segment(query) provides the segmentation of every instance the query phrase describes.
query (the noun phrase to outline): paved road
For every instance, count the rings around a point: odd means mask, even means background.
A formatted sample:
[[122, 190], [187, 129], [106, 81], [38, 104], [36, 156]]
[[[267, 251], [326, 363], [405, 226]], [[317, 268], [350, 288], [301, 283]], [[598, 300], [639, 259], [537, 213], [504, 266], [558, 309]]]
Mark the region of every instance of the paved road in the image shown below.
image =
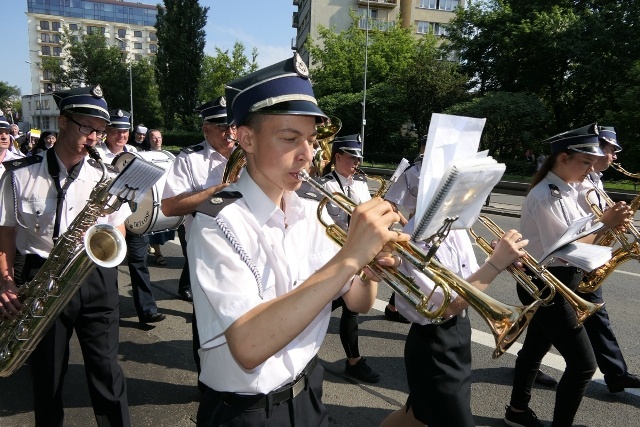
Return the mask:
[[[126, 373], [133, 426], [193, 426], [199, 395], [191, 352], [191, 304], [177, 299], [177, 280], [183, 263], [178, 243], [168, 242], [163, 251], [168, 262], [166, 267], [155, 266], [150, 256], [151, 275], [160, 310], [169, 316], [165, 321], [151, 326], [139, 325], [133, 307], [127, 266], [119, 266], [121, 297], [121, 336], [120, 359]], [[377, 304], [371, 312], [361, 317], [360, 330], [360, 346], [370, 365], [381, 373], [381, 382], [373, 386], [359, 383], [343, 375], [344, 357], [338, 334], [338, 312], [332, 318], [328, 336], [320, 351], [321, 362], [325, 368], [324, 402], [328, 405], [331, 425], [361, 427], [377, 426], [384, 417], [403, 403], [407, 394], [406, 378], [402, 356], [408, 326], [385, 321], [382, 312], [391, 291], [381, 284]], [[504, 406], [509, 400], [512, 369], [518, 344], [507, 354], [496, 360], [490, 357], [494, 345], [487, 326], [477, 314], [473, 313], [473, 377], [472, 404], [477, 426], [501, 426]], [[637, 334], [638, 310], [640, 303], [640, 263], [629, 262], [616, 271], [604, 286], [608, 309], [631, 372], [640, 373], [640, 347]], [[576, 425], [597, 427], [635, 425], [640, 404], [640, 394], [637, 390], [611, 395], [598, 377], [590, 386], [576, 419]], [[33, 426], [28, 367], [24, 367], [12, 377], [0, 380], [0, 427]], [[66, 426], [81, 427], [94, 425], [79, 349], [74, 337], [69, 368], [64, 390], [66, 409]], [[531, 405], [542, 420], [550, 421], [555, 391], [536, 387]], [[500, 300], [512, 304], [516, 303], [513, 280], [504, 273], [491, 287], [489, 293]], [[491, 203], [492, 207], [518, 209], [522, 198], [494, 194]], [[553, 350], [545, 361], [546, 371], [559, 379], [563, 368], [562, 358]], [[517, 227], [518, 219], [506, 216], [492, 216], [504, 230]], [[478, 260], [486, 258], [477, 250]]]

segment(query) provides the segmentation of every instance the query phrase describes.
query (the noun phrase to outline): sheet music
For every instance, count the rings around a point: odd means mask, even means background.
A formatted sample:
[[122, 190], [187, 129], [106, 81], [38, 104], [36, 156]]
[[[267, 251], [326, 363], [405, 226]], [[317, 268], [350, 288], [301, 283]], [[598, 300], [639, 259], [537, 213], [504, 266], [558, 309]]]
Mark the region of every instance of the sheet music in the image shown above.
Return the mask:
[[[585, 229], [586, 225], [594, 220], [594, 214], [590, 215], [577, 219], [572, 223], [554, 245], [552, 246], [544, 253], [539, 261], [544, 264], [548, 259], [552, 257], [565, 259], [565, 261], [569, 262], [578, 267], [579, 266], [560, 255], [559, 251], [575, 241], [594, 233], [600, 230], [605, 225], [599, 221], [595, 223], [590, 227]], [[581, 248], [571, 247], [562, 252], [569, 255], [573, 253], [574, 258], [583, 252], [577, 252]], [[602, 246], [597, 245], [585, 244], [593, 249], [593, 255], [596, 256], [597, 248], [602, 248]], [[587, 270], [588, 271], [601, 265], [608, 261], [611, 256], [611, 251], [609, 247], [608, 254], [608, 258], [601, 264]], [[593, 262], [599, 262], [596, 258]]]
[[140, 203], [146, 193], [164, 174], [165, 170], [160, 167], [155, 165], [140, 158], [136, 157], [131, 160], [116, 177], [109, 188], [109, 193], [123, 197], [130, 201], [132, 200], [136, 203]]
[[611, 259], [612, 253], [612, 248], [608, 246], [603, 246], [575, 241], [566, 245], [554, 252], [553, 257], [561, 259], [576, 267], [586, 271], [591, 271], [603, 265]]

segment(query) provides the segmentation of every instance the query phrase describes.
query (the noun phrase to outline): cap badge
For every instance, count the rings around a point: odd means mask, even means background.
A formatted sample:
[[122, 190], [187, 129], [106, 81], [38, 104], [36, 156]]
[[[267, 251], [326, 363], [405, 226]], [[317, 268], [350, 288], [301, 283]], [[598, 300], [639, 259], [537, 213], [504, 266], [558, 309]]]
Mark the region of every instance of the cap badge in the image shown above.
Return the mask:
[[103, 92], [100, 86], [101, 85], [97, 85], [91, 90], [91, 94], [95, 97], [102, 98], [103, 96]]
[[316, 198], [318, 197], [315, 193], [309, 192], [305, 192], [305, 196], [306, 195], [312, 198]]
[[211, 204], [215, 205], [219, 205], [223, 203], [223, 199], [219, 197], [213, 197], [210, 201]]
[[308, 78], [309, 76], [309, 72], [307, 67], [305, 63], [299, 54], [296, 52], [293, 59], [294, 65], [295, 71], [296, 69], [297, 74], [304, 78]]
[[117, 116], [119, 117], [123, 117], [124, 115], [123, 111], [122, 110], [118, 110], [117, 112]]
[[4, 116], [4, 114], [2, 110], [0, 110], [0, 116]]
[[224, 96], [223, 95], [220, 99], [219, 104], [221, 107], [226, 107], [226, 100]]

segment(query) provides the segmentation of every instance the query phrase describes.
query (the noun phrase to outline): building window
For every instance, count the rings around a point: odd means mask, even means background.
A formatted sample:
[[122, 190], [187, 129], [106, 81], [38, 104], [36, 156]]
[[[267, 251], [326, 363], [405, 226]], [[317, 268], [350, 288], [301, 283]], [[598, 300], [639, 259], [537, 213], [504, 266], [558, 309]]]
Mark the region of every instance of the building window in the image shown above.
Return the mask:
[[52, 72], [48, 70], [44, 70], [43, 74], [43, 78], [46, 80], [51, 80], [53, 78], [53, 74]]
[[135, 61], [139, 61], [142, 60], [143, 57], [142, 54], [135, 54], [134, 57]]
[[51, 39], [50, 38], [50, 34], [46, 33], [42, 33], [41, 36], [41, 41], [44, 43], [50, 43]]
[[52, 34], [51, 39], [53, 43], [60, 43], [61, 39], [59, 34]]
[[149, 33], [149, 37], [150, 41], [155, 41], [153, 42], [157, 41], [157, 37], [156, 33]]
[[428, 9], [433, 9], [449, 11], [453, 11], [459, 4], [459, 0], [420, 0], [419, 8]]
[[51, 47], [49, 46], [42, 46], [41, 53], [42, 51], [42, 55], [46, 56], [50, 56], [51, 54]]
[[73, 24], [69, 24], [69, 29], [73, 31], [77, 31], [78, 29], [78, 24], [72, 23]]
[[134, 45], [134, 49], [142, 49], [142, 43], [138, 42], [135, 42]]
[[53, 50], [53, 56], [61, 56], [62, 50], [62, 48], [60, 47], [54, 47]]
[[126, 29], [118, 29], [117, 31], [118, 37], [124, 38], [125, 36], [126, 38]]
[[104, 36], [105, 31], [105, 27], [91, 26], [87, 26], [87, 34], [103, 34]]
[[52, 30], [55, 31], [59, 31], [61, 25], [60, 22], [52, 22]]
[[43, 30], [49, 30], [49, 21], [40, 21], [40, 29]]
[[40, 129], [49, 129], [50, 127], [50, 118], [49, 116], [46, 116], [42, 117], [42, 128]]
[[423, 21], [417, 21], [416, 30], [417, 34], [424, 34], [431, 33], [435, 35], [442, 36], [446, 36], [446, 30], [444, 25], [440, 23], [434, 23]]
[[126, 46], [126, 43], [123, 41], [118, 40], [117, 43], [117, 45], [121, 50], [125, 50]]
[[134, 30], [134, 37], [142, 37], [142, 31], [138, 30]]
[[150, 44], [149, 47], [150, 52], [155, 54], [156, 52], [157, 54], [157, 45], [155, 44]]

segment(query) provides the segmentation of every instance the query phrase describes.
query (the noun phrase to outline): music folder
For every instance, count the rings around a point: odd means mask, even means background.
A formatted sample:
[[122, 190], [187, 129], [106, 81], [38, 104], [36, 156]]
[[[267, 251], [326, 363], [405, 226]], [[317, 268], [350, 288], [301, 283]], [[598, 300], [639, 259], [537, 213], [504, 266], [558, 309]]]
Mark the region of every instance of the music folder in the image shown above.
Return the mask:
[[109, 193], [137, 203], [141, 202], [145, 194], [164, 174], [164, 169], [145, 160], [135, 157], [129, 162], [115, 178], [109, 188]]
[[471, 228], [478, 218], [483, 205], [493, 188], [499, 181], [505, 172], [506, 166], [487, 155], [486, 150], [471, 157], [453, 160], [441, 178], [433, 197], [424, 212], [417, 216], [416, 227], [412, 236], [412, 240], [417, 241], [427, 240], [441, 228], [445, 222], [451, 222], [451, 229], [462, 229]]

